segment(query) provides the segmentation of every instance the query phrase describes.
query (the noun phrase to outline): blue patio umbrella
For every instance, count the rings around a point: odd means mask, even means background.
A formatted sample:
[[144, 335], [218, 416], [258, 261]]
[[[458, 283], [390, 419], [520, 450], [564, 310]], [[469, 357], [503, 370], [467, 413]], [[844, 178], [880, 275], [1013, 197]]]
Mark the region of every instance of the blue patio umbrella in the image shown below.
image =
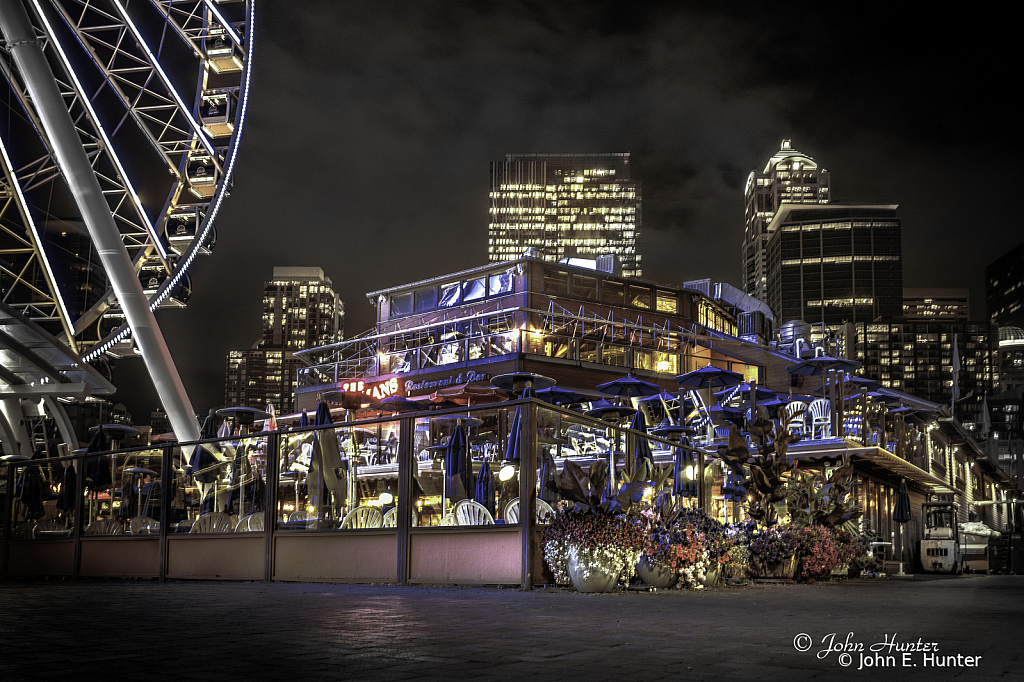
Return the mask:
[[[112, 483], [110, 456], [87, 456], [86, 461], [84, 482], [90, 491], [99, 491], [110, 487]], [[97, 430], [86, 448], [86, 454], [102, 452], [107, 449], [105, 434], [101, 425]]]
[[[712, 394], [721, 400], [725, 399], [731, 399], [738, 396], [745, 401], [749, 400], [751, 390], [751, 386], [748, 382], [744, 382], [733, 387], [722, 390]], [[759, 404], [763, 400], [771, 399], [777, 396], [777, 392], [771, 390], [760, 386], [756, 386], [755, 393]]]
[[[693, 471], [696, 472], [696, 457], [692, 451], [680, 447], [676, 448], [673, 472], [673, 494], [682, 497], [693, 497], [697, 495], [696, 473], [693, 479], [688, 479], [686, 475], [687, 468], [694, 467]], [[680, 437], [679, 445], [690, 446], [689, 440], [685, 434]]]
[[904, 479], [900, 486], [893, 512], [892, 520], [899, 524], [909, 523], [912, 519], [911, 503], [906, 482]]
[[555, 386], [534, 391], [533, 396], [555, 405], [569, 405], [586, 401], [589, 397], [566, 388]]
[[506, 462], [520, 462], [522, 453], [521, 436], [522, 413], [521, 404], [515, 408], [512, 419], [509, 423], [506, 450], [504, 458]]
[[714, 367], [710, 365], [675, 377], [676, 382], [681, 388], [694, 389], [721, 388], [733, 386], [743, 383], [743, 376], [735, 372]]
[[484, 461], [477, 473], [474, 495], [473, 499], [485, 507], [491, 513], [492, 517], [495, 515], [495, 494], [491, 470], [488, 462]]
[[57, 509], [65, 512], [69, 512], [73, 510], [75, 506], [75, 497], [77, 481], [77, 474], [74, 465], [69, 465], [64, 471], [61, 487], [56, 499], [55, 505]]
[[792, 375], [801, 376], [821, 376], [832, 370], [849, 372], [858, 369], [863, 365], [859, 361], [828, 356], [819, 356], [804, 361], [795, 365], [787, 367], [787, 372]]
[[[633, 452], [633, 467], [632, 476], [636, 476], [641, 466], [641, 462], [646, 460], [652, 468], [654, 464], [654, 460], [649, 441], [644, 437], [635, 437]], [[634, 415], [629, 428], [647, 434], [647, 426], [646, 419], [642, 411], [637, 411]]]
[[726, 474], [722, 490], [724, 499], [728, 500], [741, 501], [746, 497], [746, 491], [742, 484], [742, 480], [741, 476], [735, 473], [729, 467]]
[[468, 495], [470, 488], [470, 477], [466, 431], [465, 427], [460, 424], [455, 424], [445, 450], [445, 497], [454, 500], [459, 498], [459, 482], [462, 482], [463, 489]]
[[308, 415], [306, 410], [303, 410], [302, 414], [299, 420], [298, 425], [299, 428], [304, 428], [309, 426], [309, 420]]
[[627, 400], [635, 396], [643, 397], [656, 395], [662, 392], [661, 386], [635, 377], [630, 373], [626, 375], [618, 378], [612, 381], [601, 384], [596, 387], [598, 391], [607, 395], [627, 398]]

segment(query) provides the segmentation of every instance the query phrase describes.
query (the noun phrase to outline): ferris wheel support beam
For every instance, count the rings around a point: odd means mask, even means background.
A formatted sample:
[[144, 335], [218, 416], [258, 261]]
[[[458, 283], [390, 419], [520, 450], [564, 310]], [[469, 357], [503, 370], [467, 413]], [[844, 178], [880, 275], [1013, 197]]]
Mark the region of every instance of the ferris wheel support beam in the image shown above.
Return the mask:
[[120, 234], [55, 80], [34, 32], [22, 0], [0, 2], [0, 25], [49, 139], [63, 175], [82, 214], [84, 221], [131, 328], [159, 397], [179, 441], [199, 440], [199, 430], [194, 411], [134, 268], [123, 245]]

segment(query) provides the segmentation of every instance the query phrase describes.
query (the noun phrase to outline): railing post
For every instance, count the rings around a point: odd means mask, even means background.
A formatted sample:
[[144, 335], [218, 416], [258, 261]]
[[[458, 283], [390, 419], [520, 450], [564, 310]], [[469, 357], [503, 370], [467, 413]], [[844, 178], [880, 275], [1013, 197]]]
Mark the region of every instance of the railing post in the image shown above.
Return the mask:
[[[534, 581], [533, 568], [535, 551], [533, 539], [536, 511], [535, 493], [536, 483], [536, 451], [539, 446], [537, 436], [537, 407], [532, 401], [523, 405], [528, 411], [528, 417], [525, 421], [525, 427], [521, 421], [520, 439], [527, 444], [524, 457], [520, 467], [520, 521], [522, 532], [522, 567], [521, 571], [522, 589], [532, 590]], [[526, 433], [521, 432], [525, 429]]]
[[398, 457], [398, 480], [396, 520], [396, 553], [397, 557], [396, 582], [400, 585], [407, 585], [409, 581], [409, 553], [412, 500], [411, 495], [413, 488], [411, 478], [414, 474], [413, 467], [417, 465], [413, 458], [414, 418], [405, 416], [400, 422]]
[[266, 449], [267, 456], [265, 472], [266, 476], [266, 482], [264, 519], [265, 549], [264, 581], [269, 583], [273, 581], [274, 547], [274, 539], [277, 523], [277, 501], [279, 474], [279, 465], [281, 458], [281, 451], [288, 437], [276, 431], [268, 434]]
[[174, 445], [164, 445], [161, 463], [161, 485], [159, 539], [159, 582], [166, 582], [168, 543], [168, 539], [170, 524], [170, 514], [173, 489], [176, 484], [176, 468], [173, 463], [174, 455]]
[[7, 495], [4, 499], [4, 506], [3, 515], [0, 520], [3, 524], [3, 543], [0, 567], [0, 579], [6, 579], [9, 550], [9, 543], [13, 527], [13, 521], [14, 511], [13, 507], [14, 493], [15, 488], [14, 485], [15, 478], [14, 473], [15, 467], [13, 462], [9, 462], [6, 468], [7, 479], [6, 484]]

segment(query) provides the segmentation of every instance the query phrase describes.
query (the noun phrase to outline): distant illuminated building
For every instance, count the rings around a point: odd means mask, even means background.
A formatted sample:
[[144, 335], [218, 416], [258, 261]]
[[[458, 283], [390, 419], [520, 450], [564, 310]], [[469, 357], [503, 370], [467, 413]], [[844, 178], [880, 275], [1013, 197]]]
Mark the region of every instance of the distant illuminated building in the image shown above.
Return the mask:
[[967, 321], [970, 317], [969, 289], [917, 288], [903, 288], [903, 318], [908, 321]]
[[618, 256], [624, 276], [641, 276], [642, 258], [639, 246], [641, 227], [641, 196], [640, 183], [631, 179], [630, 153], [586, 153], [582, 154], [508, 154], [504, 162], [492, 162], [488, 235], [488, 262], [502, 262], [519, 258], [530, 246], [539, 249], [547, 260], [581, 258], [593, 260], [596, 256], [612, 254]]
[[745, 191], [745, 229], [742, 250], [742, 268], [741, 287], [744, 292], [761, 300], [767, 300], [767, 264], [766, 257], [772, 222], [778, 210], [785, 204], [827, 204], [830, 199], [829, 171], [820, 168], [812, 158], [793, 149], [790, 140], [783, 140], [780, 150], [770, 159], [762, 172], [751, 172], [747, 180]]
[[846, 323], [870, 322], [881, 316], [899, 317], [903, 311], [901, 224], [896, 205], [847, 205], [831, 204], [824, 206], [784, 204], [776, 213], [769, 228], [767, 255], [767, 302], [781, 323], [796, 320], [830, 326]]
[[1011, 326], [1016, 327], [1024, 327], [1024, 242], [1017, 246], [986, 267], [986, 294], [987, 310], [990, 321], [1001, 327]]
[[245, 406], [265, 409], [268, 403], [274, 403], [279, 412], [292, 412], [295, 374], [303, 363], [292, 354], [304, 348], [331, 344], [343, 338], [344, 306], [335, 292], [331, 281], [319, 267], [275, 267], [273, 279], [266, 284], [263, 300], [263, 335], [249, 350], [232, 350], [228, 352], [225, 393], [225, 406]]

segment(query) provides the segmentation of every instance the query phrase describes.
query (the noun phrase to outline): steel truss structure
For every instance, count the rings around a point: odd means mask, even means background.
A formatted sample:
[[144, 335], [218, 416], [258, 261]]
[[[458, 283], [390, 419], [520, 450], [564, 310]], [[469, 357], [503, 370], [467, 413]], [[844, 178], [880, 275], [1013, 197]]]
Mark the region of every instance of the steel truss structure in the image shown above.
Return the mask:
[[[187, 272], [198, 255], [208, 254], [216, 241], [214, 223], [229, 188], [247, 110], [253, 43], [254, 1], [208, 0], [12, 0], [25, 2], [35, 31], [125, 246], [152, 308], [185, 305], [192, 289]], [[5, 41], [0, 44], [0, 68], [9, 88], [0, 137], [0, 300], [51, 330], [87, 361], [131, 352], [131, 333], [110, 288], [83, 303], [68, 304], [80, 279], [61, 268], [63, 245], [52, 235], [74, 233], [79, 218], [34, 105]]]

